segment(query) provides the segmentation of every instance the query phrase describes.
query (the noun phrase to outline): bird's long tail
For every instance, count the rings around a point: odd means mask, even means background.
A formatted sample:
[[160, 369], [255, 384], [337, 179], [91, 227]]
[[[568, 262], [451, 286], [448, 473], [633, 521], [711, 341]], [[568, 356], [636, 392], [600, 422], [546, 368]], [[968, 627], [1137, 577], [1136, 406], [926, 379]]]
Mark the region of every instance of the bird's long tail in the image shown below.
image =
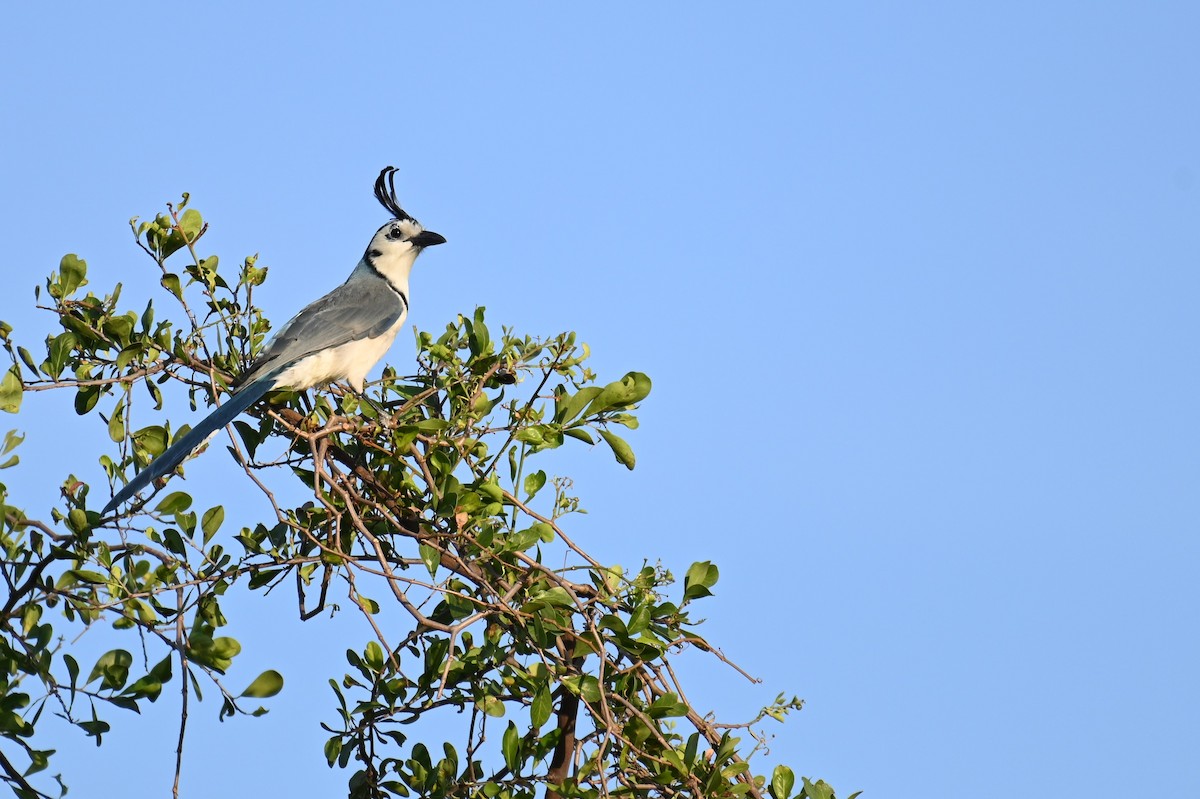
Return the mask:
[[247, 409], [275, 386], [276, 378], [275, 374], [269, 374], [242, 387], [229, 397], [227, 401], [178, 440], [140, 472], [103, 507], [102, 515], [106, 515], [155, 480], [171, 472], [214, 433], [226, 425], [235, 417]]

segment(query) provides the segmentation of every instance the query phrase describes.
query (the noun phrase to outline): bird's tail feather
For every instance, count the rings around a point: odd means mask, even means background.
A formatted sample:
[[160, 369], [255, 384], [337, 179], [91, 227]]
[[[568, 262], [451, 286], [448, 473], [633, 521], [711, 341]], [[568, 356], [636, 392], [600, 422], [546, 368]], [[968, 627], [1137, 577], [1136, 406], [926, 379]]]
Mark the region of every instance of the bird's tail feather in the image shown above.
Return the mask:
[[212, 435], [273, 388], [275, 384], [275, 375], [267, 375], [245, 386], [230, 396], [226, 402], [199, 423], [140, 472], [105, 505], [101, 515], [106, 515], [155, 480], [171, 472]]

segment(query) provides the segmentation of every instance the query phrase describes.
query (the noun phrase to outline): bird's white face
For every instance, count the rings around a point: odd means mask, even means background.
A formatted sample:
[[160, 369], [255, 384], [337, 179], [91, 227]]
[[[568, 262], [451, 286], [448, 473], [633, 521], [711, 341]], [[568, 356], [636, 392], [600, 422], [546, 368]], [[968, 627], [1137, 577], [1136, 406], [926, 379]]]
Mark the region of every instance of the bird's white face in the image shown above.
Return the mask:
[[411, 219], [393, 219], [379, 229], [373, 237], [363, 259], [382, 275], [397, 286], [407, 286], [409, 273], [417, 256], [425, 247], [443, 243], [445, 239], [439, 234], [424, 230], [418, 221]]

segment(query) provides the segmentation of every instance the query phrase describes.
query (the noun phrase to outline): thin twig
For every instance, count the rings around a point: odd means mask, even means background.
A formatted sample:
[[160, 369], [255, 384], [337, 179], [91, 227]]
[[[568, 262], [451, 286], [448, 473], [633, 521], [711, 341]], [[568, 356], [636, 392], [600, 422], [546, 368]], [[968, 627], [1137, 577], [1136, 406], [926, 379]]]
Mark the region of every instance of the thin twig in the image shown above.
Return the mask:
[[188, 660], [186, 654], [186, 644], [184, 606], [184, 588], [177, 588], [178, 613], [176, 619], [176, 644], [180, 660], [181, 672], [181, 706], [180, 725], [176, 753], [174, 780], [172, 790], [173, 799], [178, 799], [185, 736], [188, 716], [189, 688], [190, 673]]

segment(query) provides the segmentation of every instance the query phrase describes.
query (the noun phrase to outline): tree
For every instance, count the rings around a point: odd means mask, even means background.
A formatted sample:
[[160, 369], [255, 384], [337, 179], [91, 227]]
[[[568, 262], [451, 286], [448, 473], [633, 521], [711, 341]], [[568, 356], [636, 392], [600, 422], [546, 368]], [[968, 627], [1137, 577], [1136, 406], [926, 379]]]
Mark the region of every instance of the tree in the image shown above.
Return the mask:
[[[220, 715], [266, 713], [254, 704], [281, 691], [284, 677], [269, 669], [237, 693], [224, 684], [241, 644], [224, 634], [223, 598], [230, 590], [253, 594], [294, 583], [300, 617], [311, 620], [341, 600], [361, 615], [368, 641], [345, 654], [349, 670], [331, 684], [337, 708], [324, 753], [329, 765], [350, 769], [350, 797], [428, 796], [546, 797], [645, 796], [834, 796], [825, 782], [794, 782], [792, 770], [779, 765], [769, 779], [754, 775], [748, 760], [765, 742], [756, 725], [768, 716], [780, 720], [802, 702], [780, 696], [750, 723], [725, 724], [703, 714], [688, 700], [671, 662], [686, 649], [729, 660], [701, 637], [691, 613], [719, 578], [714, 563], [693, 563], [681, 583], [660, 564], [630, 570], [600, 563], [568, 536], [566, 522], [580, 508], [569, 479], [547, 477], [544, 454], [563, 445], [603, 444], [630, 470], [635, 454], [615, 428], [637, 428], [635, 410], [650, 391], [650, 379], [637, 371], [602, 385], [586, 365], [588, 351], [570, 332], [542, 340], [505, 331], [493, 339], [481, 309], [452, 321], [442, 334], [419, 333], [416, 375], [402, 378], [389, 367], [364, 399], [335, 386], [312, 396], [277, 391], [236, 422], [228, 450], [272, 510], [268, 519], [236, 531], [223, 530], [224, 506], [199, 509], [177, 479], [166, 480], [146, 502], [104, 519], [98, 513], [111, 488], [67, 477], [60, 504], [42, 521], [19, 511], [0, 484], [4, 587], [0, 720], [0, 776], [20, 798], [49, 795], [39, 776], [53, 752], [35, 741], [39, 719], [48, 707], [99, 743], [110, 728], [104, 713], [145, 707], [175, 680], [182, 699], [175, 793], [185, 738], [188, 701], [210, 683], [221, 696]], [[26, 394], [54, 390], [74, 392], [76, 413], [100, 419], [118, 450], [99, 459], [111, 485], [119, 485], [188, 429], [156, 420], [172, 390], [185, 390], [194, 405], [217, 402], [271, 328], [252, 300], [268, 271], [246, 257], [231, 282], [196, 248], [207, 227], [186, 196], [152, 221], [131, 220], [135, 242], [152, 260], [177, 316], [162, 320], [153, 301], [140, 313], [120, 309], [121, 285], [101, 296], [80, 293], [88, 281], [85, 260], [67, 254], [36, 295], [58, 324], [37, 358], [0, 322], [0, 336], [12, 362], [0, 383], [0, 409], [16, 414]], [[147, 656], [114, 647], [86, 670], [73, 657], [64, 632], [102, 622], [140, 633]], [[435, 747], [412, 741], [410, 722], [447, 710], [462, 714], [462, 734]], [[5, 437], [0, 469], [14, 466], [22, 436], [14, 430]]]

